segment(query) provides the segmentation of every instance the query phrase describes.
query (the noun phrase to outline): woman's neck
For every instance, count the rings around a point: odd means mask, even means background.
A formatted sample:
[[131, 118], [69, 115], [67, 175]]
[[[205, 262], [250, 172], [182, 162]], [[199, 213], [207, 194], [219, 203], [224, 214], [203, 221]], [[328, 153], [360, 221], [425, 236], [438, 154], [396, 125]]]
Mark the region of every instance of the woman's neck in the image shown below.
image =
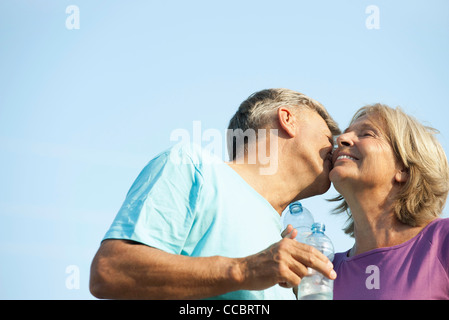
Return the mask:
[[360, 192], [353, 193], [351, 197], [345, 198], [349, 205], [354, 223], [354, 231], [355, 243], [350, 252], [350, 256], [360, 254], [377, 248], [390, 247], [403, 243], [417, 235], [423, 228], [423, 226], [413, 227], [400, 222], [395, 216], [393, 208], [393, 201], [387, 199], [393, 199], [393, 197], [386, 196], [381, 192], [373, 192], [372, 190], [367, 194]]

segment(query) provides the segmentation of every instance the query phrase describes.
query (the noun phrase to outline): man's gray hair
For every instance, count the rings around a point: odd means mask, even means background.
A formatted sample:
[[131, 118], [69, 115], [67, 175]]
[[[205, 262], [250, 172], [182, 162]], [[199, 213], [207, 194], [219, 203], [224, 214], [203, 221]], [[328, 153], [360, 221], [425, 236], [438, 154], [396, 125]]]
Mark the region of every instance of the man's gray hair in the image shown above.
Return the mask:
[[331, 117], [323, 106], [318, 102], [301, 93], [292, 90], [280, 88], [281, 89], [265, 89], [252, 94], [246, 100], [242, 102], [234, 116], [230, 120], [227, 132], [227, 147], [230, 160], [235, 160], [237, 155], [237, 149], [242, 148], [241, 143], [244, 143], [244, 150], [247, 150], [248, 142], [259, 129], [270, 128], [277, 117], [277, 111], [280, 107], [285, 106], [296, 107], [298, 110], [303, 107], [316, 111], [325, 121], [333, 135], [339, 135], [340, 131], [337, 124]]

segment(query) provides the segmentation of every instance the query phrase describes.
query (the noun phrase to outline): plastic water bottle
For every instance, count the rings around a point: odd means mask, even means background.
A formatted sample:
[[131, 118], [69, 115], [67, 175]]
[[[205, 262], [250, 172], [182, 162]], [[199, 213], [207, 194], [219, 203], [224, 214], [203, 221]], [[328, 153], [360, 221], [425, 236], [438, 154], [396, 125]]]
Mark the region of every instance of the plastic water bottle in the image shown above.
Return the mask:
[[[329, 279], [314, 269], [309, 268], [309, 274], [301, 280], [298, 290], [298, 300], [333, 300], [333, 280]], [[325, 225], [321, 223], [314, 223], [312, 227], [312, 234], [308, 236], [305, 243], [315, 247], [328, 257], [331, 262], [334, 257], [334, 248], [331, 241], [324, 233], [325, 229]]]
[[303, 207], [299, 201], [295, 201], [289, 205], [289, 210], [286, 211], [284, 219], [284, 228], [286, 228], [290, 223], [298, 232], [296, 239], [299, 242], [305, 243], [306, 238], [311, 234], [311, 229], [314, 222], [314, 218], [310, 211]]

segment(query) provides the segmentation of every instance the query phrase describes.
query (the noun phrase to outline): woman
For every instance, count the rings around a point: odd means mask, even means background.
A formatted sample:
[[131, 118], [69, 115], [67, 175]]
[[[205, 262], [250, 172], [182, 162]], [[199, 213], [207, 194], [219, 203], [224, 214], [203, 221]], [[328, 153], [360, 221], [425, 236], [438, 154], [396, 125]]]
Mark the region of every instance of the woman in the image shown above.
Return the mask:
[[362, 107], [354, 116], [349, 127], [337, 140], [338, 147], [333, 154], [333, 168], [330, 173], [330, 179], [341, 196], [335, 199], [344, 201], [335, 211], [349, 213], [349, 224], [345, 231], [356, 239], [354, 247], [346, 252], [336, 254], [333, 264], [338, 276], [334, 283], [334, 299], [449, 299], [449, 219], [439, 219], [449, 191], [449, 172], [447, 158], [441, 146], [434, 135], [436, 130], [422, 125], [417, 121], [400, 110], [379, 104]]

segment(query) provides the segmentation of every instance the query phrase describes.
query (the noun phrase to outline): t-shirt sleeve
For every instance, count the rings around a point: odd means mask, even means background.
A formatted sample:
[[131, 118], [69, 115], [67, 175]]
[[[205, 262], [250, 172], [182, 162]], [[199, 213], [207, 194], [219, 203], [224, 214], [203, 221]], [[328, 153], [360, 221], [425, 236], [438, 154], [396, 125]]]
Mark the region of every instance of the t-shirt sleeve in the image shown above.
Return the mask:
[[202, 188], [202, 178], [201, 173], [188, 154], [178, 147], [161, 154], [149, 162], [139, 175], [129, 190], [124, 202], [106, 235], [103, 239], [123, 239], [136, 241], [165, 251], [170, 253], [179, 254], [183, 247], [195, 217], [195, 207]]
[[438, 232], [437, 235], [439, 243], [438, 249], [439, 247], [438, 257], [445, 270], [449, 280], [449, 219], [445, 218], [440, 221], [440, 228], [438, 228]]

